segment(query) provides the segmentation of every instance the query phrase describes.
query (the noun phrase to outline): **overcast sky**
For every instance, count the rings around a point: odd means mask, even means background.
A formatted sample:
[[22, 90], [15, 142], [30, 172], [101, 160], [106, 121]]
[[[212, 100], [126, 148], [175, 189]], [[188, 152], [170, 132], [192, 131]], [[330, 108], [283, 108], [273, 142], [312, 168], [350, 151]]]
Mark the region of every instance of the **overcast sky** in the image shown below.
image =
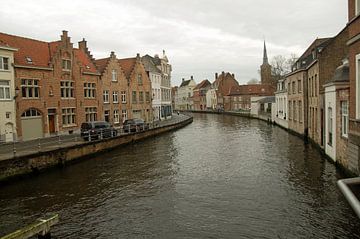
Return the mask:
[[276, 55], [290, 56], [291, 53], [301, 54], [313, 40], [319, 37], [335, 36], [346, 24], [347, 18], [347, 1], [341, 0], [304, 0], [300, 1], [280, 0], [220, 0], [215, 1], [205, 0], [97, 0], [64, 0], [60, 1], [38, 0], [14, 0], [2, 5], [0, 9], [0, 31], [5, 33], [28, 37], [46, 41], [58, 40], [62, 30], [68, 30], [73, 44], [84, 38], [88, 41], [88, 47], [96, 58], [108, 57], [111, 51], [115, 51], [119, 58], [132, 57], [137, 53], [153, 55], [157, 53], [161, 54], [164, 48], [173, 67], [172, 84], [177, 86], [183, 78], [188, 78], [193, 75], [197, 83], [206, 78], [213, 82], [215, 72], [228, 71], [235, 73], [237, 80], [241, 83], [245, 83], [253, 78], [259, 79], [258, 70], [262, 62], [263, 40], [266, 39], [269, 59]]

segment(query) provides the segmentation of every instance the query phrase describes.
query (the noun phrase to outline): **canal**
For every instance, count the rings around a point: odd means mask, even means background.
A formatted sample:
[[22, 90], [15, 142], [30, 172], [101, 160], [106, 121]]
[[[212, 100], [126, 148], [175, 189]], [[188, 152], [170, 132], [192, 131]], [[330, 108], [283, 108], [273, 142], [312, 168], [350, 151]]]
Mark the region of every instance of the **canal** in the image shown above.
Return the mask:
[[61, 222], [52, 229], [53, 238], [360, 238], [360, 223], [337, 188], [336, 181], [344, 176], [315, 149], [296, 137], [277, 127], [270, 126], [263, 122], [239, 117], [218, 115], [195, 114], [193, 123], [185, 128], [112, 151], [63, 169], [54, 170], [26, 181], [17, 182], [0, 189], [0, 235], [16, 229], [47, 213], [59, 213]]

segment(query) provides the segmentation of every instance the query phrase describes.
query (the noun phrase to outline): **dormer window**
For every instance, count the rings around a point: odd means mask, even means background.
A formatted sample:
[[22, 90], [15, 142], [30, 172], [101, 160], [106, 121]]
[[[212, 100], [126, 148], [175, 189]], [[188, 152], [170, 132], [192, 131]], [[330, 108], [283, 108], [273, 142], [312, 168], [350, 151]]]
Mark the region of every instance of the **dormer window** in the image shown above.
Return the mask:
[[25, 57], [27, 64], [33, 64], [32, 58], [30, 57]]
[[63, 59], [62, 62], [62, 69], [65, 70], [69, 70], [67, 71], [71, 70], [71, 60], [65, 59]]

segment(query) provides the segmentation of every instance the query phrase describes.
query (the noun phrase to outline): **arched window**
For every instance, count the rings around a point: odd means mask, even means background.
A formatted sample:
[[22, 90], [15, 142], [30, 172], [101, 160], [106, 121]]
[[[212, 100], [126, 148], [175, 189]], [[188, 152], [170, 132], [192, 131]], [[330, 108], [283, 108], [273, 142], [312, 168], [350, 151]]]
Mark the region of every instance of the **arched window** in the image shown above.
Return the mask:
[[31, 108], [29, 109], [22, 114], [21, 117], [32, 117], [41, 116], [41, 113], [37, 110], [33, 108]]

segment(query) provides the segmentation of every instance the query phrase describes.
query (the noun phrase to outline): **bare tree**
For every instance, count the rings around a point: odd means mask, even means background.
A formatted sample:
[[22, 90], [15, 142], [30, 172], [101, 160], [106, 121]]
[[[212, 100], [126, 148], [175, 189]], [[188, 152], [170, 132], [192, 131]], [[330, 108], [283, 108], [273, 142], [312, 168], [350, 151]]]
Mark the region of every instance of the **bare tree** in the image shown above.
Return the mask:
[[282, 55], [278, 55], [272, 58], [271, 64], [272, 66], [272, 75], [278, 79], [290, 72], [291, 72], [292, 65], [296, 62], [297, 58], [297, 56], [296, 55], [292, 53], [289, 58], [286, 58], [286, 57]]

